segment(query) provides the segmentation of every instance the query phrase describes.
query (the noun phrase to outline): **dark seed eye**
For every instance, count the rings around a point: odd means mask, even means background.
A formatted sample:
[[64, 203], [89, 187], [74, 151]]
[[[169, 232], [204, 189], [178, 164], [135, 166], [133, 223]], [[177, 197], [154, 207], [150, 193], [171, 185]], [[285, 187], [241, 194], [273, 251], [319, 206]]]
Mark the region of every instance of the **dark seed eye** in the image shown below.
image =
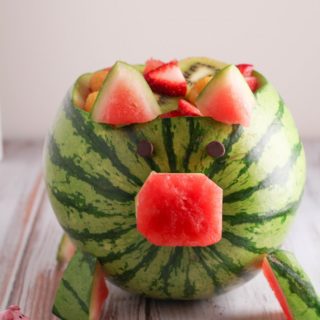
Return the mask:
[[217, 141], [212, 141], [207, 145], [206, 150], [208, 154], [209, 155], [215, 158], [217, 158], [222, 157], [225, 153], [225, 148], [223, 144]]
[[145, 157], [151, 157], [153, 154], [154, 148], [152, 143], [148, 141], [144, 140], [143, 140], [139, 142], [137, 148], [137, 152], [140, 156]]

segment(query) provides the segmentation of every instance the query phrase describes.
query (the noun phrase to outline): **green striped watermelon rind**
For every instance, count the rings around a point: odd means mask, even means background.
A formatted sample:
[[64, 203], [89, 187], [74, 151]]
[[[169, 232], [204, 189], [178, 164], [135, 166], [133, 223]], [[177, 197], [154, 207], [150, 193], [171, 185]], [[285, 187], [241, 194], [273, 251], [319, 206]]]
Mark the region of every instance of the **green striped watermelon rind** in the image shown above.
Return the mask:
[[61, 319], [71, 320], [82, 319], [91, 319], [92, 312], [91, 307], [95, 274], [98, 262], [96, 257], [78, 250], [73, 257], [66, 270], [60, 282], [55, 298], [52, 312]]
[[278, 249], [273, 252], [268, 254], [266, 258], [286, 298], [289, 307], [294, 319], [297, 320], [316, 320], [320, 319], [320, 298], [316, 292], [309, 278], [302, 268], [293, 254], [287, 251]]
[[[226, 125], [204, 117], [180, 117], [168, 119], [159, 119], [146, 123], [115, 129], [110, 126], [92, 122], [89, 114], [75, 107], [71, 92], [67, 94], [60, 112], [46, 143], [45, 152], [45, 173], [49, 196], [54, 210], [61, 225], [79, 247], [99, 258], [109, 279], [124, 289], [156, 298], [183, 299], [201, 299], [217, 294], [240, 282], [253, 276], [256, 270], [252, 265], [280, 245], [292, 221], [301, 198], [305, 179], [305, 162], [303, 148], [292, 118], [282, 99], [261, 74], [255, 73], [259, 78], [260, 88], [256, 91], [257, 106], [253, 113], [251, 126], [247, 129], [237, 125]], [[203, 248], [197, 247], [156, 247], [145, 240], [136, 230], [134, 199], [141, 186], [151, 171], [164, 172], [203, 172], [224, 189], [223, 239], [215, 245]], [[199, 60], [180, 63], [189, 83], [192, 70], [202, 73], [213, 73], [220, 68], [214, 62]], [[207, 155], [204, 147], [213, 140], [222, 141], [227, 151], [223, 158], [213, 159]], [[153, 158], [141, 158], [136, 152], [137, 142], [142, 139], [151, 141], [156, 149]]]

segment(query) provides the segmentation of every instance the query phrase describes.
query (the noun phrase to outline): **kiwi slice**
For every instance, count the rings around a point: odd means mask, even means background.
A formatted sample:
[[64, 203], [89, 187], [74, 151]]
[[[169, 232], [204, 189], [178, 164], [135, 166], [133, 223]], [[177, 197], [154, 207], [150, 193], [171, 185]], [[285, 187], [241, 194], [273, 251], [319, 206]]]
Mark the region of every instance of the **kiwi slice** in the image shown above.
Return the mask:
[[200, 79], [209, 75], [214, 76], [216, 72], [228, 65], [227, 63], [204, 57], [190, 57], [192, 58], [187, 58], [179, 61], [179, 65], [189, 86], [190, 87]]
[[161, 111], [161, 113], [165, 113], [170, 112], [177, 109], [178, 107], [178, 102], [180, 98], [184, 98], [182, 97], [174, 97], [156, 94], [155, 95], [156, 99], [160, 107]]

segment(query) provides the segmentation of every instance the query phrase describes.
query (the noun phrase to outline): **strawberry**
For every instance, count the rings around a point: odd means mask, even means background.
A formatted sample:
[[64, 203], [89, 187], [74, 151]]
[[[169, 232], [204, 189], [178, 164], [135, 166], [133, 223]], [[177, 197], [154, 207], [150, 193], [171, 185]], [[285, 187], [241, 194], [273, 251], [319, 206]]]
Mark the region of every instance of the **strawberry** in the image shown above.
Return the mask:
[[180, 99], [178, 103], [178, 109], [161, 115], [160, 118], [168, 118], [182, 116], [202, 116], [202, 115], [198, 108], [197, 108], [190, 103], [183, 99]]
[[147, 60], [145, 64], [145, 67], [143, 73], [144, 75], [157, 68], [164, 64], [166, 64], [160, 60], [157, 60], [152, 58], [148, 60]]
[[152, 70], [145, 74], [145, 79], [149, 84], [153, 91], [170, 96], [185, 96], [187, 89], [187, 83], [184, 77], [182, 72], [179, 67], [177, 61], [171, 61], [171, 62], [164, 64], [153, 70]]
[[258, 88], [258, 81], [256, 77], [252, 76], [248, 76], [246, 77], [245, 78], [245, 79], [247, 83], [252, 91], [253, 92], [255, 92]]
[[253, 73], [254, 68], [252, 64], [238, 64], [237, 67], [244, 77], [252, 92], [255, 92], [258, 88], [258, 81], [256, 77], [254, 76], [252, 76], [252, 71]]
[[182, 115], [187, 116], [202, 116], [200, 110], [193, 105], [187, 101], [183, 99], [180, 99], [178, 103], [178, 108]]
[[254, 69], [254, 66], [251, 64], [239, 64], [235, 66], [237, 66], [237, 67], [240, 71], [244, 77], [251, 76]]

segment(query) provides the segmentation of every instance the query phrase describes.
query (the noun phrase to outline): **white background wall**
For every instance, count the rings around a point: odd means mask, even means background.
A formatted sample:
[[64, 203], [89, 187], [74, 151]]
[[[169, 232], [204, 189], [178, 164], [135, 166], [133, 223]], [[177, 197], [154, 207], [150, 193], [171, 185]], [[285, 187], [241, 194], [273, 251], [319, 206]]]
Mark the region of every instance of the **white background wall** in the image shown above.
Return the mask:
[[320, 0], [241, 0], [208, 1], [172, 0], [153, 1], [149, 0], [133, 1], [97, 0], [91, 1], [85, 0], [0, 0], [0, 102], [2, 106], [2, 119], [5, 138], [42, 138], [52, 121], [57, 108], [66, 90], [79, 74], [113, 64], [114, 60], [121, 59], [131, 63], [144, 62], [149, 56], [166, 60], [194, 55], [209, 56], [232, 63], [251, 62], [274, 83], [291, 109], [303, 136], [320, 138], [320, 17]]

